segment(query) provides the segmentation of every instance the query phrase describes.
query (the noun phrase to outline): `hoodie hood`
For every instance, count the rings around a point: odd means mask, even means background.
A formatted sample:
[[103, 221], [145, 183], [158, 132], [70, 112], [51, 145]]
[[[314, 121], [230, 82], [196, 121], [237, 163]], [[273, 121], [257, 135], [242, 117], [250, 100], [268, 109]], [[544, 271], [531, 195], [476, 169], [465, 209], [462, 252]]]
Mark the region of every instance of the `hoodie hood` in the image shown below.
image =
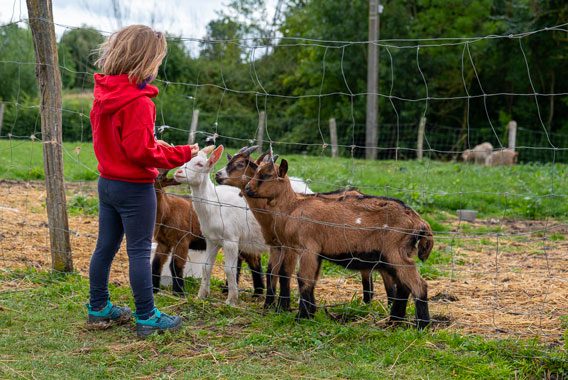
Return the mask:
[[127, 74], [115, 75], [105, 75], [96, 73], [94, 76], [95, 85], [94, 90], [95, 105], [98, 105], [103, 113], [111, 113], [120, 109], [137, 98], [145, 96], [152, 98], [158, 95], [158, 87], [147, 84], [141, 88], [137, 85], [129, 81]]

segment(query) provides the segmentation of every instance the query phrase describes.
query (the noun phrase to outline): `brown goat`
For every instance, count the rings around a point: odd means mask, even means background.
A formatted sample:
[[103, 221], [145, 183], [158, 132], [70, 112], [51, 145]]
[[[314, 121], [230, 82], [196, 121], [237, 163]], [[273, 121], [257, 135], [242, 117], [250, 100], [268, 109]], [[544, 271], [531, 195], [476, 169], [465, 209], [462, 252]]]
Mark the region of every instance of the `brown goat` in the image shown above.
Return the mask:
[[322, 259], [330, 260], [351, 269], [380, 269], [389, 273], [396, 283], [396, 295], [391, 308], [391, 321], [404, 319], [410, 292], [415, 299], [417, 326], [423, 329], [430, 321], [427, 298], [427, 285], [418, 272], [413, 256], [417, 254], [421, 260], [426, 260], [433, 246], [433, 238], [430, 226], [413, 210], [400, 201], [392, 198], [348, 195], [339, 200], [298, 195], [292, 189], [287, 175], [288, 163], [283, 159], [279, 167], [273, 161], [261, 163], [245, 188], [246, 196], [266, 199], [265, 211], [273, 213], [274, 230], [282, 243], [297, 250], [300, 255], [300, 264], [297, 276], [300, 295], [298, 318], [311, 318], [317, 309], [314, 290], [319, 274]]
[[[267, 271], [267, 293], [264, 307], [270, 307], [275, 303], [276, 289], [276, 277], [280, 282], [280, 296], [277, 304], [278, 309], [289, 309], [290, 295], [290, 276], [296, 266], [297, 256], [295, 250], [285, 250], [282, 244], [275, 233], [272, 214], [265, 211], [267, 200], [260, 198], [253, 198], [246, 195], [243, 190], [255, 172], [265, 155], [260, 156], [255, 162], [250, 157], [251, 153], [257, 149], [257, 146], [242, 148], [235, 156], [227, 155], [228, 161], [227, 166], [216, 173], [216, 180], [219, 184], [233, 186], [241, 189], [246, 201], [260, 225], [265, 241], [271, 246], [270, 255]], [[363, 288], [363, 299], [365, 303], [370, 303], [374, 292], [373, 288], [372, 269], [360, 269]], [[311, 194], [306, 196], [324, 198], [341, 199], [350, 195], [360, 196], [364, 195], [355, 189], [343, 189], [332, 192]], [[394, 297], [396, 286], [391, 276], [385, 271], [381, 271], [389, 305]]]
[[[159, 290], [162, 269], [171, 251], [173, 255], [170, 265], [172, 276], [172, 289], [176, 294], [184, 295], [184, 279], [183, 272], [188, 256], [188, 249], [203, 251], [207, 247], [201, 231], [197, 215], [194, 211], [191, 198], [167, 193], [163, 189], [168, 186], [179, 185], [174, 179], [167, 178], [168, 171], [160, 169], [160, 173], [154, 184], [156, 190], [157, 204], [156, 222], [154, 232], [154, 240], [158, 243], [152, 265], [152, 276], [154, 292]], [[247, 263], [252, 272], [254, 295], [261, 295], [264, 291], [264, 282], [262, 276], [262, 267], [259, 257], [240, 252], [237, 270], [237, 283], [238, 281], [243, 258]]]

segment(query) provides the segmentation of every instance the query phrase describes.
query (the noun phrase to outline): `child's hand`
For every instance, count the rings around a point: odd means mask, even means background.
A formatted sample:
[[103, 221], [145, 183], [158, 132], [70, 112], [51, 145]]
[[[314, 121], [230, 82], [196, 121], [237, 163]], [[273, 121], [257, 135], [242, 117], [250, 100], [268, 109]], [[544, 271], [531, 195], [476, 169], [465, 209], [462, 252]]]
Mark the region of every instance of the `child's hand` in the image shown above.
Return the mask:
[[171, 147], [174, 146], [162, 140], [156, 140], [157, 144], [163, 146], [167, 147]]
[[196, 156], [197, 156], [197, 155], [199, 151], [199, 147], [197, 143], [192, 145], [191, 146], [192, 158]]

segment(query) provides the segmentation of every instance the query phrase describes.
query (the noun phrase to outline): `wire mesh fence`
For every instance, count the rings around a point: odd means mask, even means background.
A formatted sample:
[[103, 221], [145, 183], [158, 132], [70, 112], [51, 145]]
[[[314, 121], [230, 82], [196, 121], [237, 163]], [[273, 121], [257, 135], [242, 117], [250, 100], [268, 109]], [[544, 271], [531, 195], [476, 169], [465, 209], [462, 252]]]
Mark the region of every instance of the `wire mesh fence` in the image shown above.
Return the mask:
[[[211, 41], [180, 38], [185, 43], [213, 44], [226, 43], [241, 45], [250, 51], [251, 82], [242, 88], [232, 86], [231, 82], [203, 83], [198, 80], [177, 83], [163, 78], [157, 81], [163, 92], [156, 102], [158, 112], [157, 135], [179, 143], [187, 141], [192, 111], [203, 105], [197, 132], [197, 142], [223, 144], [232, 152], [258, 143], [258, 112], [267, 112], [264, 147], [290, 160], [290, 173], [302, 177], [316, 193], [354, 185], [365, 194], [400, 198], [423, 215], [433, 228], [435, 245], [430, 257], [416, 266], [427, 283], [433, 327], [499, 337], [535, 337], [549, 342], [562, 339], [568, 308], [568, 254], [566, 217], [568, 134], [550, 131], [540, 116], [539, 98], [566, 98], [567, 93], [538, 93], [531, 82], [532, 92], [485, 93], [478, 72], [474, 72], [482, 94], [469, 93], [466, 85], [464, 95], [429, 94], [428, 79], [435, 72], [422, 72], [418, 57], [421, 48], [461, 48], [462, 77], [464, 56], [475, 67], [471, 52], [477, 44], [498, 38], [521, 44], [525, 39], [554, 30], [566, 33], [565, 24], [543, 30], [528, 31], [511, 36], [487, 36], [469, 39], [393, 40], [375, 42], [381, 49], [414, 52], [425, 91], [423, 96], [411, 98], [393, 94], [393, 89], [378, 94], [387, 104], [378, 129], [378, 150], [381, 161], [373, 162], [358, 160], [365, 155], [364, 115], [357, 114], [356, 102], [364, 101], [366, 94], [353, 92], [343, 66], [346, 49], [364, 48], [368, 41], [326, 41], [290, 38], [279, 40], [276, 49], [323, 49], [322, 88], [326, 64], [335, 66], [339, 87], [313, 94], [275, 93], [263, 82], [261, 65], [270, 65], [254, 53], [268, 47], [252, 41]], [[0, 135], [0, 164], [4, 179], [0, 183], [0, 260], [5, 270], [32, 268], [44, 270], [50, 268], [49, 238], [45, 212], [45, 187], [42, 182], [41, 137], [38, 98], [18, 92], [13, 98], [3, 101], [5, 114]], [[89, 117], [92, 79], [86, 74], [81, 91], [68, 91], [63, 102], [63, 134], [73, 259], [77, 271], [86, 276], [97, 236], [96, 164], [92, 151]], [[491, 118], [472, 126], [467, 110], [465, 120], [453, 126], [450, 121], [440, 123], [439, 113], [450, 104], [460, 104], [463, 109], [478, 101], [486, 111], [491, 108], [491, 99], [510, 97], [534, 98], [534, 122], [543, 128], [519, 125], [516, 144], [520, 165], [494, 168], [459, 163], [463, 150], [488, 141], [497, 149], [507, 147], [507, 129]], [[379, 270], [373, 271], [376, 296], [372, 306], [364, 306], [360, 274], [324, 260], [316, 290], [316, 302], [331, 318], [348, 319], [359, 312], [382, 327], [388, 318], [387, 294], [382, 290]], [[385, 229], [376, 225], [361, 226], [356, 220], [330, 226], [323, 217], [303, 221], [307, 227], [316, 223], [315, 231], [333, 227], [339, 242], [348, 241], [366, 228]], [[27, 86], [25, 72], [35, 66], [33, 56], [16, 60], [0, 59], [3, 68], [12, 70], [17, 89]], [[111, 277], [116, 284], [128, 283], [128, 263], [124, 248], [119, 252]], [[244, 312], [258, 312], [249, 296], [253, 284], [245, 273], [239, 286], [245, 293], [237, 307]], [[431, 113], [436, 121], [426, 123], [424, 138], [424, 161], [416, 162], [419, 117]], [[185, 268], [200, 277], [207, 259], [204, 252], [190, 252]], [[337, 118], [339, 160], [331, 159], [328, 118]], [[457, 218], [456, 209], [477, 207], [478, 219], [469, 223]], [[345, 101], [349, 114], [336, 115], [329, 111], [329, 99]], [[293, 107], [315, 108], [317, 117], [288, 116]], [[224, 265], [220, 259], [213, 264], [213, 276], [224, 280]], [[286, 247], [303, 255], [327, 256], [324, 251], [305, 253], [305, 245]], [[232, 100], [247, 98], [252, 108], [236, 110]], [[398, 56], [391, 56], [386, 77], [394, 76]], [[0, 27], [1, 31], [27, 26], [26, 19]], [[187, 185], [169, 189], [179, 196], [190, 194]], [[350, 251], [349, 262], [370, 260]], [[64, 60], [60, 60], [61, 71], [88, 74], [67, 67]], [[299, 292], [292, 290], [292, 306], [296, 311]], [[31, 41], [18, 40], [23, 52], [29, 50]], [[215, 203], [210, 199], [193, 197], [192, 202]], [[267, 251], [261, 264], [264, 276], [268, 259]], [[290, 275], [293, 290], [298, 280], [294, 271]], [[214, 299], [223, 300], [220, 289], [214, 289]], [[224, 203], [228, 209], [248, 207]], [[413, 235], [412, 231], [396, 231], [403, 235]], [[76, 27], [57, 25], [70, 31]], [[365, 202], [356, 195], [353, 202]], [[373, 258], [378, 266], [386, 262]], [[7, 33], [0, 33], [7, 44]], [[209, 104], [199, 103], [202, 96]], [[165, 227], [159, 219], [155, 225]]]

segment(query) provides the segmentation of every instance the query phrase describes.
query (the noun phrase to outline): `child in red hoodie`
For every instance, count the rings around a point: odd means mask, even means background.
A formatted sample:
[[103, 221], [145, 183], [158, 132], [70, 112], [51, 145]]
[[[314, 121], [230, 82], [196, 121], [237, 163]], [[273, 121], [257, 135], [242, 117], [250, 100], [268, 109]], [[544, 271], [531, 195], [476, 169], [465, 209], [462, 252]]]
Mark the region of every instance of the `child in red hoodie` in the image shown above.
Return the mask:
[[164, 35], [144, 25], [132, 25], [113, 34], [101, 47], [101, 55], [97, 63], [102, 73], [95, 74], [94, 103], [90, 116], [93, 133], [93, 142], [100, 175], [98, 184], [99, 200], [99, 234], [96, 247], [91, 259], [89, 276], [90, 282], [90, 302], [88, 306], [88, 323], [128, 322], [131, 317], [130, 308], [114, 306], [110, 301], [108, 285], [111, 264], [125, 234], [126, 235], [130, 282], [136, 305], [136, 322], [138, 335], [144, 337], [154, 332], [178, 328], [181, 323], [181, 318], [161, 313], [154, 305], [150, 259], [151, 243], [156, 214], [156, 197], [153, 184], [158, 172], [156, 168], [172, 169], [190, 160], [197, 152], [198, 146], [172, 146], [154, 138], [155, 106], [151, 98], [157, 96], [159, 89], [149, 84], [156, 76], [160, 65], [166, 53], [167, 42]]

